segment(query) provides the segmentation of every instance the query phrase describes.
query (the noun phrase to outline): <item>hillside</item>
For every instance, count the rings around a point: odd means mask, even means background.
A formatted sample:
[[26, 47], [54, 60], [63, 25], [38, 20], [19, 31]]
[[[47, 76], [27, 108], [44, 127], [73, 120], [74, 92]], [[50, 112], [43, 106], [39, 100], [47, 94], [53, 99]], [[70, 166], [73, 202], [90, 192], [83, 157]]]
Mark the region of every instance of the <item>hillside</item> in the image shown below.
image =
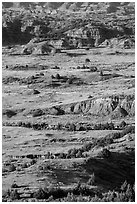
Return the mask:
[[3, 2], [3, 10], [2, 8], [3, 16], [3, 28], [3, 44], [12, 43], [25, 43], [34, 37], [55, 38], [59, 38], [65, 35], [69, 32], [72, 32], [73, 29], [84, 29], [93, 26], [103, 28], [106, 38], [111, 38], [119, 36], [128, 35], [135, 35], [135, 6], [134, 2], [114, 2], [116, 3], [110, 2], [109, 3], [103, 2], [96, 3], [92, 2], [84, 2], [86, 3], [78, 2], [52, 2], [28, 3], [24, 2], [17, 3]]

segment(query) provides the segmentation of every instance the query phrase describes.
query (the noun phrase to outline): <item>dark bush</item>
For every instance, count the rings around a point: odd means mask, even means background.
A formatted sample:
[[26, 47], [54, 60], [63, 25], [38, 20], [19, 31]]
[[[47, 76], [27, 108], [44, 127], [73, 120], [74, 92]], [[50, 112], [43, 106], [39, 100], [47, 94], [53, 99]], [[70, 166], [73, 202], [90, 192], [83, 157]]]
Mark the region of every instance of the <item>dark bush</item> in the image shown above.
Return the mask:
[[46, 191], [41, 188], [39, 188], [38, 191], [37, 191], [33, 194], [33, 198], [40, 199], [47, 199], [49, 196], [47, 192], [44, 192]]
[[76, 158], [80, 158], [83, 157], [82, 152], [80, 149], [76, 155]]
[[79, 124], [76, 126], [76, 130], [79, 131], [85, 131], [87, 128]]
[[103, 76], [103, 71], [101, 69], [100, 74], [100, 76]]
[[12, 163], [9, 167], [9, 171], [11, 172], [16, 170], [16, 166], [13, 164]]
[[58, 123], [56, 127], [57, 130], [62, 130], [63, 125], [60, 123]]
[[93, 173], [90, 177], [87, 183], [89, 185], [95, 185], [95, 174]]
[[38, 161], [36, 159], [32, 159], [30, 163], [32, 165], [33, 165]]
[[61, 198], [67, 196], [67, 194], [68, 192], [58, 187], [56, 188], [50, 188], [48, 189], [49, 193], [49, 196], [53, 196], [54, 199]]
[[35, 130], [37, 130], [39, 126], [37, 123], [36, 124], [32, 124], [32, 128]]
[[24, 168], [27, 168], [28, 166], [26, 162], [21, 165], [23, 169]]
[[121, 136], [123, 136], [130, 133], [135, 133], [135, 127], [131, 125], [126, 127], [125, 128], [121, 133]]
[[86, 58], [85, 60], [86, 64], [88, 62], [90, 62], [89, 58]]
[[65, 113], [65, 111], [59, 107], [55, 106], [53, 106], [51, 110], [51, 114], [56, 115], [64, 115]]
[[67, 154], [71, 157], [69, 158], [76, 158], [76, 152], [72, 150], [71, 154]]
[[119, 127], [123, 129], [126, 125], [127, 125], [125, 121], [123, 120], [119, 125]]
[[121, 190], [125, 192], [127, 188], [128, 183], [127, 182], [126, 180], [121, 186]]
[[94, 126], [94, 130], [100, 130], [101, 128], [101, 124], [95, 124]]
[[58, 79], [60, 79], [62, 77], [58, 74], [56, 74], [55, 78]]
[[101, 157], [106, 158], [110, 158], [111, 154], [111, 153], [108, 149], [104, 148], [101, 152], [100, 155]]
[[39, 94], [41, 92], [35, 89], [33, 90], [33, 94]]
[[56, 79], [55, 78], [52, 74], [51, 77], [52, 79]]
[[114, 123], [110, 122], [112, 123], [109, 123], [109, 130], [114, 130], [115, 128]]
[[20, 127], [22, 126], [22, 122], [20, 120], [18, 123], [19, 128]]
[[112, 123], [99, 124], [95, 124], [94, 126], [94, 130], [106, 130], [104, 129], [109, 130], [114, 130], [115, 128], [113, 123], [111, 122]]
[[19, 186], [15, 183], [14, 182], [11, 186], [11, 188], [18, 188]]
[[20, 195], [17, 190], [16, 188], [15, 190], [11, 191], [10, 196], [10, 197], [12, 200], [16, 200], [20, 199]]
[[30, 122], [27, 122], [25, 125], [26, 128], [31, 128], [32, 126]]
[[37, 117], [43, 115], [45, 113], [40, 109], [38, 109], [34, 111], [32, 115], [34, 116], [32, 117]]
[[66, 158], [66, 154], [64, 153], [60, 153], [60, 155], [58, 157], [62, 159], [65, 159]]
[[13, 110], [3, 110], [2, 114], [5, 115], [7, 115], [7, 117], [11, 118], [11, 117], [16, 115], [17, 113]]
[[110, 137], [113, 139], [117, 139], [121, 137], [121, 133], [119, 132], [114, 133], [110, 134]]
[[73, 82], [73, 78], [69, 78], [66, 82], [69, 84], [72, 84]]
[[104, 147], [109, 144], [112, 144], [113, 142], [113, 137], [112, 139], [111, 135], [107, 135], [106, 137], [103, 137], [96, 140], [93, 144], [93, 146], [99, 146]]
[[94, 143], [86, 143], [82, 148], [82, 150], [85, 151], [83, 152], [88, 151], [92, 148], [93, 144]]
[[133, 188], [129, 183], [127, 186], [126, 193], [125, 191], [126, 195], [126, 198], [127, 196], [128, 200], [132, 201], [131, 202], [135, 200], [135, 192]]
[[65, 126], [65, 128], [69, 131], [76, 131], [76, 125], [73, 123], [67, 123]]
[[91, 190], [87, 184], [82, 184], [79, 182], [76, 187], [72, 190], [72, 193], [75, 195], [82, 195], [87, 196], [92, 195], [93, 197], [94, 194], [92, 190]]

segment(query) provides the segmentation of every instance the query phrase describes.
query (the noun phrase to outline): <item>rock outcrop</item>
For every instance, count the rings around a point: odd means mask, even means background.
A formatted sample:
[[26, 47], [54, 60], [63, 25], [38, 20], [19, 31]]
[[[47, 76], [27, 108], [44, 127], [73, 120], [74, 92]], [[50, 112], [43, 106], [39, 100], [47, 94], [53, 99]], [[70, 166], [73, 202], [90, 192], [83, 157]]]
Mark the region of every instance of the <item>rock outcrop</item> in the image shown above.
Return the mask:
[[117, 115], [119, 117], [124, 117], [127, 115], [131, 115], [131, 116], [135, 115], [135, 100], [134, 96], [130, 96], [122, 96], [108, 97], [104, 98], [90, 99], [72, 104], [65, 105], [60, 106], [60, 108], [64, 110], [66, 114], [88, 114], [100, 116], [106, 116], [112, 114], [112, 113]]
[[101, 117], [105, 116], [109, 116], [113, 119], [129, 116], [134, 116], [135, 114], [135, 97], [134, 95], [122, 96], [113, 96], [101, 98], [92, 99], [88, 99], [83, 101], [62, 105], [59, 105], [49, 108], [42, 110], [43, 114], [50, 115], [55, 115], [74, 114], [85, 114], [83, 115], [89, 114], [95, 116]]

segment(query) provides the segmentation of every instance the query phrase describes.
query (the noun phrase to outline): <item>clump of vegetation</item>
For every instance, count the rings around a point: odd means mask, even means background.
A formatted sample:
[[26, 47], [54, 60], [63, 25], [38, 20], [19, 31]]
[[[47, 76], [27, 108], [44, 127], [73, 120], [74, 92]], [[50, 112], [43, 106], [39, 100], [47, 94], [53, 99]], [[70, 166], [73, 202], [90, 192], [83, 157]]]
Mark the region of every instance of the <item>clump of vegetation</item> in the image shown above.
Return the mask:
[[60, 79], [62, 77], [58, 74], [56, 74], [55, 78], [58, 79]]
[[121, 137], [123, 134], [123, 136], [128, 134], [131, 133], [135, 133], [135, 127], [131, 125], [126, 127], [125, 128], [121, 133]]
[[7, 116], [8, 118], [12, 118], [11, 117], [16, 115], [17, 114], [16, 111], [12, 110], [3, 110], [3, 113], [2, 114]]
[[11, 190], [10, 193], [10, 199], [13, 200], [19, 200], [20, 199], [20, 195], [17, 190], [16, 188], [15, 190]]
[[37, 117], [43, 115], [44, 114], [42, 110], [40, 109], [38, 109], [34, 111], [32, 115], [34, 116], [32, 117]]
[[[85, 144], [84, 144], [82, 148], [83, 152], [89, 151], [92, 147], [93, 145], [94, 144], [90, 142]], [[95, 141], [96, 141], [96, 140], [95, 139]]]
[[67, 123], [65, 126], [65, 128], [69, 131], [76, 131], [76, 125], [73, 123]]
[[48, 196], [46, 192], [40, 187], [38, 190], [39, 191], [36, 191], [33, 195], [34, 198], [39, 199], [43, 199], [48, 198]]
[[33, 94], [39, 94], [41, 92], [36, 89], [34, 89], [33, 92]]
[[23, 169], [24, 168], [27, 168], [28, 166], [29, 165], [25, 162], [21, 165]]
[[89, 194], [86, 196], [84, 196], [84, 197], [78, 194], [78, 195], [73, 193], [72, 191], [72, 193], [68, 193], [67, 197], [66, 197], [60, 200], [63, 202], [63, 201], [68, 202], [134, 202], [135, 200], [135, 192], [133, 186], [132, 187], [129, 183], [126, 188], [125, 191], [114, 191], [116, 190], [111, 191], [109, 190], [108, 192], [99, 194], [95, 193], [93, 195]]
[[107, 149], [105, 148], [100, 152], [100, 156], [107, 159], [111, 157], [111, 152]]
[[16, 170], [16, 166], [13, 164], [12, 163], [9, 167], [9, 171], [11, 172]]
[[125, 121], [123, 120], [119, 125], [119, 127], [123, 129], [123, 127], [124, 129], [126, 125], [127, 125]]
[[73, 82], [73, 78], [69, 78], [67, 81], [68, 84], [72, 84]]
[[19, 186], [14, 182], [11, 186], [11, 188], [18, 188]]
[[94, 125], [94, 130], [114, 130], [115, 128], [114, 124], [112, 122], [110, 123], [100, 124], [102, 123]]
[[80, 182], [72, 189], [72, 193], [75, 195], [82, 195], [86, 196], [90, 195], [94, 195], [93, 191], [90, 189], [89, 185], [85, 184], [81, 184]]
[[62, 124], [60, 123], [58, 123], [56, 127], [57, 130], [62, 130]]
[[90, 177], [87, 183], [89, 185], [95, 185], [95, 182], [96, 180], [94, 172], [93, 173]]
[[[94, 172], [91, 176], [91, 181], [89, 178], [89, 184], [83, 184], [79, 182], [76, 186], [74, 186], [70, 189], [61, 189], [60, 187], [56, 187], [42, 188], [40, 187], [37, 191], [33, 193], [33, 198], [35, 198], [38, 200], [43, 199], [47, 201], [51, 201], [70, 202], [83, 202], [81, 201], [88, 202], [134, 202], [135, 200], [135, 185], [128, 184], [126, 181], [122, 184], [120, 189], [117, 188], [117, 191], [113, 190], [105, 193], [98, 193], [92, 189], [91, 190], [90, 185], [94, 185], [95, 181], [95, 177]], [[8, 189], [7, 191], [3, 192], [2, 198], [4, 202], [5, 201], [11, 199], [12, 201], [20, 199], [20, 195], [17, 190], [18, 189], [12, 190]]]

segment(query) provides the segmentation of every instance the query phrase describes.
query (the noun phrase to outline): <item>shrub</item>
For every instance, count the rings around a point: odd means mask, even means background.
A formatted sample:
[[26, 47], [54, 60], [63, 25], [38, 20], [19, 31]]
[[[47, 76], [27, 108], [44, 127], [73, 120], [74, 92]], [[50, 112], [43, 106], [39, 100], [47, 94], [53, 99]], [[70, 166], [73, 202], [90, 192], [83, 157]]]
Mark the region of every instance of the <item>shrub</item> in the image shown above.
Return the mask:
[[3, 113], [3, 115], [7, 115], [7, 117], [11, 118], [11, 117], [16, 115], [17, 113], [13, 110], [4, 110]]
[[104, 129], [108, 130], [112, 130], [115, 129], [114, 125], [111, 121], [111, 123], [99, 124], [95, 124], [94, 126], [94, 130], [106, 130]]
[[95, 174], [93, 173], [90, 177], [87, 183], [89, 185], [94, 185], [95, 183]]
[[92, 148], [93, 144], [92, 143], [89, 143], [85, 144], [82, 148], [83, 151], [88, 151]]
[[126, 180], [121, 186], [121, 190], [124, 191], [126, 191], [128, 183], [127, 182]]
[[75, 78], [71, 77], [66, 81], [68, 84], [73, 84], [74, 79]]
[[32, 165], [34, 165], [37, 161], [38, 160], [32, 159], [30, 163]]
[[61, 199], [61, 202], [76, 202], [77, 201], [76, 196], [73, 195], [75, 194], [68, 192], [70, 193], [68, 193], [66, 198]]
[[126, 196], [128, 199], [129, 200], [134, 201], [135, 199], [135, 193], [133, 188], [129, 183], [127, 186], [126, 193], [125, 191]]
[[110, 138], [117, 139], [121, 137], [121, 133], [119, 132], [115, 132], [117, 133], [112, 133], [110, 136], [112, 137]]
[[19, 186], [15, 183], [14, 182], [11, 186], [11, 188], [18, 188]]
[[123, 136], [130, 133], [135, 133], [135, 127], [131, 125], [129, 126], [128, 126], [121, 132], [121, 136]]
[[59, 74], [56, 74], [55, 78], [58, 79], [60, 79], [61, 78]]
[[33, 198], [39, 199], [43, 199], [48, 198], [47, 194], [41, 187], [37, 190], [39, 191], [37, 191], [33, 194]]
[[101, 152], [100, 155], [101, 157], [106, 158], [110, 158], [111, 154], [111, 153], [108, 149], [104, 148]]
[[10, 197], [12, 200], [16, 200], [20, 199], [20, 195], [17, 190], [16, 188], [15, 190], [11, 191], [10, 196]]
[[83, 126], [79, 126], [79, 129], [77, 130], [81, 131], [85, 131], [86, 129], [87, 128]]
[[100, 74], [100, 76], [103, 76], [103, 71], [101, 69]]
[[16, 170], [16, 168], [14, 164], [11, 164], [9, 167], [9, 171], [11, 172]]
[[43, 115], [44, 114], [42, 110], [40, 109], [38, 109], [34, 111], [32, 115], [34, 116], [32, 117], [37, 117]]
[[115, 191], [108, 191], [108, 192], [104, 194], [104, 196], [101, 201], [106, 202], [113, 202], [117, 195]]
[[30, 122], [27, 122], [25, 125], [26, 128], [31, 128], [32, 126]]
[[76, 158], [80, 158], [83, 157], [82, 152], [80, 149], [76, 155]]
[[95, 124], [94, 126], [94, 130], [100, 130], [101, 128], [101, 124]]
[[52, 189], [52, 187], [48, 189], [49, 195], [49, 196], [53, 196], [54, 199], [61, 198], [67, 196], [67, 194], [68, 192], [64, 190], [59, 187], [53, 187]]
[[62, 124], [60, 123], [58, 123], [56, 128], [57, 130], [61, 130], [62, 128]]
[[20, 127], [22, 126], [22, 122], [20, 120], [18, 123], [19, 128]]
[[76, 125], [73, 123], [67, 123], [65, 126], [65, 128], [69, 131], [76, 131]]
[[120, 128], [123, 128], [127, 125], [125, 121], [123, 120], [119, 125]]
[[58, 157], [62, 159], [65, 159], [66, 158], [66, 154], [64, 153], [60, 153], [60, 155]]
[[114, 123], [110, 122], [112, 123], [109, 123], [109, 128], [110, 130], [114, 130], [115, 128]]
[[77, 153], [78, 153], [79, 150], [74, 148], [70, 150], [69, 151], [70, 156], [75, 158]]
[[80, 181], [77, 185], [72, 191], [74, 195], [82, 195], [87, 196], [92, 195], [93, 197], [94, 194], [92, 190], [91, 190], [87, 184], [81, 184]]
[[7, 191], [2, 191], [2, 197], [8, 198], [9, 197], [10, 197], [11, 192], [9, 188]]
[[33, 94], [39, 94], [41, 92], [35, 89], [33, 90]]

